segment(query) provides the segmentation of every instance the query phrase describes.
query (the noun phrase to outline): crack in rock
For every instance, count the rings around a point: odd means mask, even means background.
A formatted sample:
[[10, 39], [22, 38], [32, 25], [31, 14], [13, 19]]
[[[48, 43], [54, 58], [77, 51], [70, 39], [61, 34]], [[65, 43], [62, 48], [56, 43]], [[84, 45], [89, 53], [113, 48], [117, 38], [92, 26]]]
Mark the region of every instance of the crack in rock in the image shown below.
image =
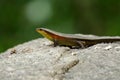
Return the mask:
[[73, 59], [75, 60], [70, 60], [72, 61], [58, 63], [53, 66], [52, 69], [49, 70], [52, 71], [48, 73], [56, 80], [57, 79], [58, 80], [62, 80], [64, 76], [64, 74], [68, 72], [68, 71], [79, 63], [79, 60], [77, 59]]

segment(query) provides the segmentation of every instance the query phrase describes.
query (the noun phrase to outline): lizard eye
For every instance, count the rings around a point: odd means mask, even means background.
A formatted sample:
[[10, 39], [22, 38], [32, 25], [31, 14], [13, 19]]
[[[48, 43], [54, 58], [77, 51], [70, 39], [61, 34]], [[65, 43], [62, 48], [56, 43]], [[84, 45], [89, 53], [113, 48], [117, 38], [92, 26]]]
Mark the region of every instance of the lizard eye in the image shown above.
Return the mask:
[[39, 28], [40, 31], [43, 31], [41, 30], [43, 29]]
[[40, 28], [36, 28], [37, 31], [42, 31], [42, 29]]

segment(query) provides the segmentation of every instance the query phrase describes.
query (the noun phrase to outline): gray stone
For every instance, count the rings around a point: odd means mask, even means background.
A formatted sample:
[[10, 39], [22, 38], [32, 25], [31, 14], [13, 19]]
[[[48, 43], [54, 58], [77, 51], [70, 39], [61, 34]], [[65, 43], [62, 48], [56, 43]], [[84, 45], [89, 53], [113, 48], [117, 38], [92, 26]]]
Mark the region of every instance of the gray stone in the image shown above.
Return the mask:
[[83, 49], [71, 49], [67, 47], [62, 47], [56, 46], [58, 47], [53, 47], [53, 43], [46, 39], [41, 38], [35, 40], [24, 43], [9, 49], [5, 52], [0, 55], [0, 80], [120, 80], [120, 44], [118, 43], [105, 43], [97, 44], [93, 46]]

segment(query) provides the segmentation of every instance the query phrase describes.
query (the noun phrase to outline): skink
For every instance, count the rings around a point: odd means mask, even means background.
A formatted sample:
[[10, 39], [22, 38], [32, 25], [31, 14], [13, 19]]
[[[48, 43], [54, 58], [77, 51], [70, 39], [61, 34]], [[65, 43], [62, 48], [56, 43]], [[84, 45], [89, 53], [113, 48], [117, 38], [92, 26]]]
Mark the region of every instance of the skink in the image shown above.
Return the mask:
[[110, 43], [120, 41], [120, 38], [118, 37], [112, 38], [114, 37], [105, 37], [107, 38], [103, 37], [93, 38], [89, 38], [85, 37], [72, 34], [66, 34], [57, 32], [49, 29], [43, 28], [38, 28], [35, 30], [46, 38], [54, 42], [54, 46], [59, 46], [57, 45], [62, 46], [67, 46], [71, 48], [86, 48], [93, 45], [100, 43]]

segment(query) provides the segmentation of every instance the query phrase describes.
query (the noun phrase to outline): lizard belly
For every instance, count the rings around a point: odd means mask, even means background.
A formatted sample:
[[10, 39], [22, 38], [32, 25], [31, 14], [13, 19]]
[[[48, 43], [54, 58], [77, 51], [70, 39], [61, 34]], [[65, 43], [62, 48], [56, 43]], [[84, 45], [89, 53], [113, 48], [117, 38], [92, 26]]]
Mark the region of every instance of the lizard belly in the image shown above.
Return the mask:
[[60, 40], [58, 41], [58, 45], [62, 46], [75, 47], [80, 47], [79, 43], [75, 40], [65, 39], [67, 40]]

